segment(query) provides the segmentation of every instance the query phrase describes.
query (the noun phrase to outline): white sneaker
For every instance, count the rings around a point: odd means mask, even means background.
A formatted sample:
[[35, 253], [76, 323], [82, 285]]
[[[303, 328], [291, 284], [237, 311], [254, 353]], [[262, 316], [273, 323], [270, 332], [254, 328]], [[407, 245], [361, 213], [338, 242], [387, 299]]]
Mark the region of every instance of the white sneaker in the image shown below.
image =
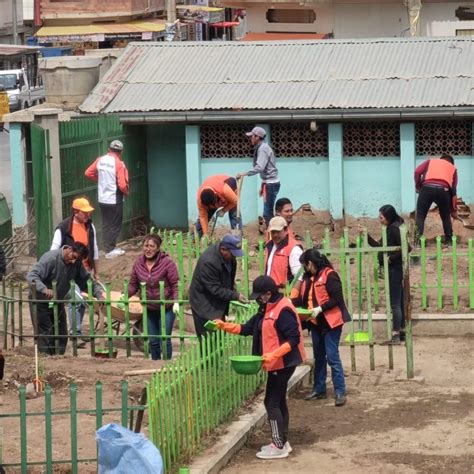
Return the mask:
[[114, 251], [116, 250], [113, 250], [105, 254], [105, 258], [108, 259], [112, 259], [117, 257], [121, 255]]
[[256, 454], [256, 457], [260, 459], [279, 459], [288, 457], [289, 453], [289, 452], [285, 447], [281, 448], [281, 449], [277, 447], [272, 443], [267, 449], [263, 450], [262, 450]]
[[[284, 450], [285, 448], [290, 454], [293, 450], [293, 449], [288, 441], [287, 441], [284, 446]], [[261, 451], [267, 450], [273, 446], [275, 445], [272, 443], [270, 443], [270, 444], [262, 446], [261, 449]]]
[[120, 248], [117, 247], [112, 251], [118, 254], [119, 255], [123, 255], [125, 254], [125, 250], [124, 250]]

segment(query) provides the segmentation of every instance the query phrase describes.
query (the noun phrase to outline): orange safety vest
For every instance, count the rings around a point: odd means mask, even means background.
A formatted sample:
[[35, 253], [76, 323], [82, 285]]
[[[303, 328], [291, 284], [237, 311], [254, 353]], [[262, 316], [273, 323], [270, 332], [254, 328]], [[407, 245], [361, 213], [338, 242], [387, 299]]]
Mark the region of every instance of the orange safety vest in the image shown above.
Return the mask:
[[[276, 323], [281, 314], [284, 309], [288, 309], [293, 312], [298, 325], [300, 340], [297, 349], [293, 347], [292, 352], [297, 351], [295, 355], [299, 360], [298, 365], [306, 360], [306, 355], [301, 324], [296, 309], [288, 298], [283, 297], [275, 304], [267, 303], [262, 326], [262, 348], [264, 354], [273, 352], [287, 341], [281, 340], [276, 327]], [[264, 363], [263, 369], [267, 371], [272, 371], [281, 369], [285, 367], [284, 356], [270, 363]]]
[[[335, 271], [329, 267], [325, 267], [320, 273], [318, 277], [315, 281], [314, 286], [315, 295], [319, 306], [321, 306], [331, 299], [326, 289], [326, 285], [329, 274]], [[331, 329], [339, 326], [344, 324], [343, 314], [338, 305], [334, 307], [324, 311], [324, 315], [327, 322]]]
[[[269, 276], [271, 276], [277, 285], [277, 286], [282, 287], [288, 283], [289, 277], [289, 258], [291, 253], [295, 246], [299, 245], [297, 241], [288, 234], [288, 243], [282, 247], [275, 250], [273, 257]], [[268, 245], [265, 254], [265, 274], [268, 274], [268, 267], [267, 269], [268, 259], [272, 249]]]
[[225, 206], [226, 202], [224, 198], [224, 186], [226, 185], [225, 181], [232, 177], [227, 175], [215, 175], [207, 178], [202, 184], [198, 190], [197, 195], [197, 200], [199, 204], [201, 201], [201, 194], [203, 190], [208, 189], [212, 189], [218, 197], [218, 201], [216, 204], [217, 207], [221, 207]]
[[431, 159], [428, 164], [428, 168], [424, 178], [424, 182], [432, 180], [443, 181], [451, 188], [453, 184], [454, 175], [456, 171], [456, 167], [452, 164], [446, 160], [442, 159]]

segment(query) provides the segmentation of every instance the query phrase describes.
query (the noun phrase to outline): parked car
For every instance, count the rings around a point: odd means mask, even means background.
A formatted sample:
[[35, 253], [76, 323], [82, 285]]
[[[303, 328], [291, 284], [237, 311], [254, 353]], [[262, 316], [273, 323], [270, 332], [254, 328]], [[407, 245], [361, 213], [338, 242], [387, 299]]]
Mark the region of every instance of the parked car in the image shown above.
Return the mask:
[[3, 88], [7, 92], [9, 101], [9, 107], [11, 112], [30, 107], [44, 101], [45, 97], [45, 91], [43, 86], [38, 84], [31, 84], [25, 69], [13, 69], [9, 70], [0, 70], [0, 88]]

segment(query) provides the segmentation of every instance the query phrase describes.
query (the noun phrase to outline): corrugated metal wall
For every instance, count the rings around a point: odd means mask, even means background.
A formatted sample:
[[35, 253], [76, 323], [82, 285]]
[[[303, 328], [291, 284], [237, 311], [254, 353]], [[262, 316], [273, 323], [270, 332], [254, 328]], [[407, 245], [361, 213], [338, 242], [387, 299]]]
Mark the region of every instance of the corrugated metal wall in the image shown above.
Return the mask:
[[146, 139], [143, 127], [123, 126], [115, 115], [73, 119], [68, 122], [60, 122], [59, 132], [60, 146], [61, 174], [62, 209], [64, 218], [71, 213], [71, 205], [74, 198], [81, 196], [87, 197], [96, 209], [92, 216], [101, 241], [101, 218], [97, 198], [97, 185], [84, 176], [85, 169], [98, 157], [106, 153], [109, 143], [116, 138], [124, 142], [124, 151], [123, 158], [129, 170], [130, 178], [130, 193], [124, 204], [124, 221], [121, 237], [125, 238], [134, 234], [137, 226], [144, 222], [148, 222], [149, 215], [146, 155]]

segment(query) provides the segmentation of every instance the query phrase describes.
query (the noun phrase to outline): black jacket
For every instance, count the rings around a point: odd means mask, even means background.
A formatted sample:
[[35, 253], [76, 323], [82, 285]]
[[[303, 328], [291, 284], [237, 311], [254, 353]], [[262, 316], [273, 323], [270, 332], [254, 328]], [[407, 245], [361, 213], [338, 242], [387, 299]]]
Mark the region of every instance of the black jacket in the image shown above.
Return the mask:
[[[65, 245], [70, 246], [74, 243], [74, 240], [72, 234], [73, 216], [70, 216], [58, 224], [57, 229], [61, 231], [62, 240], [61, 247]], [[92, 224], [92, 220], [89, 219], [86, 223], [86, 227], [88, 234], [88, 256], [87, 260], [90, 268], [93, 269], [95, 268], [94, 257], [94, 243], [96, 238], [94, 228]]]
[[[292, 367], [300, 365], [302, 361], [298, 345], [300, 341], [300, 333], [297, 321], [297, 315], [293, 313], [290, 309], [286, 308], [281, 313], [275, 324], [275, 326], [279, 339], [280, 345], [288, 342], [293, 349], [283, 357], [284, 367]], [[263, 355], [262, 330], [263, 321], [266, 308], [266, 304], [262, 304], [256, 314], [245, 323], [241, 325], [240, 331], [240, 335], [245, 336], [253, 336], [252, 347], [252, 355]], [[280, 294], [275, 294], [269, 301], [275, 303], [284, 296]]]
[[220, 318], [228, 313], [230, 300], [238, 300], [239, 294], [234, 288], [235, 277], [236, 273], [236, 260], [226, 263], [222, 257], [219, 249], [220, 243], [210, 245], [200, 257], [195, 268], [189, 291], [189, 299], [193, 314], [202, 319], [208, 320]]
[[[401, 246], [401, 240], [400, 227], [403, 223], [403, 221], [395, 221], [387, 226], [387, 246]], [[388, 252], [388, 265], [401, 266], [402, 264], [402, 259], [401, 250], [397, 250]], [[368, 234], [368, 242], [370, 246], [375, 247], [383, 247], [382, 238], [378, 241], [374, 239]], [[383, 252], [378, 253], [379, 264], [383, 266]]]

